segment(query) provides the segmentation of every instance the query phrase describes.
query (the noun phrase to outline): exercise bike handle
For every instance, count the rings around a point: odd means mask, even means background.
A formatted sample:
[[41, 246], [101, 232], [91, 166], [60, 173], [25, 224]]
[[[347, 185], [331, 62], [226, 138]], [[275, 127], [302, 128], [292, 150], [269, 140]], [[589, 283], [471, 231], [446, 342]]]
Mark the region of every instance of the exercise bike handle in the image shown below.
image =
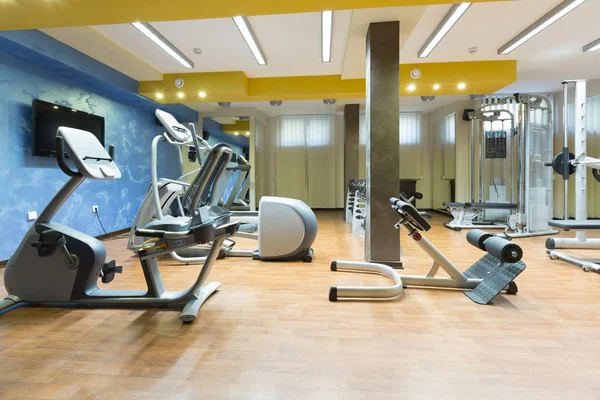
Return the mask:
[[56, 155], [58, 164], [61, 170], [67, 175], [71, 177], [82, 177], [83, 175], [78, 171], [74, 171], [70, 169], [66, 162], [64, 154], [64, 139], [60, 136], [56, 136], [55, 142], [56, 148]]

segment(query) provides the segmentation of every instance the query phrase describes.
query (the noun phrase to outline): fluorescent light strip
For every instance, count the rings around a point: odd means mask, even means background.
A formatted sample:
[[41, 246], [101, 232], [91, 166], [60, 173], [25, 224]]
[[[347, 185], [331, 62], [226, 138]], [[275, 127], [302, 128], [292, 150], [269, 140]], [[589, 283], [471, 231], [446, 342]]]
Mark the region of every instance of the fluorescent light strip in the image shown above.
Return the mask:
[[322, 12], [322, 63], [329, 63], [331, 60], [332, 34], [333, 22], [333, 11], [329, 10]]
[[507, 55], [542, 31], [586, 1], [587, 0], [565, 0], [556, 7], [543, 16], [498, 50], [498, 55]]
[[232, 18], [247, 44], [259, 65], [264, 66], [268, 63], [261, 48], [254, 34], [246, 17], [242, 16], [237, 16]]
[[598, 39], [595, 41], [590, 43], [583, 47], [583, 52], [592, 52], [600, 49], [600, 39]]
[[471, 5], [471, 3], [466, 2], [453, 5], [450, 10], [418, 52], [418, 58], [427, 58], [434, 49], [441, 41], [450, 30], [458, 21]]
[[156, 44], [162, 49], [186, 68], [194, 68], [194, 63], [188, 58], [176, 47], [170, 42], [161, 34], [148, 23], [144, 22], [135, 22], [131, 24]]

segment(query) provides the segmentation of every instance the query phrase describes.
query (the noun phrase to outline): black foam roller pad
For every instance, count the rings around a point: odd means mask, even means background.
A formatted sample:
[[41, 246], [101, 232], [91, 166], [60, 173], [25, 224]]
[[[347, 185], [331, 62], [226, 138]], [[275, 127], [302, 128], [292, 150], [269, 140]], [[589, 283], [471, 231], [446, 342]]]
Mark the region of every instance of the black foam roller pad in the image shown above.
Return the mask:
[[481, 230], [475, 229], [468, 232], [467, 236], [467, 240], [469, 244], [482, 250], [483, 251], [487, 251], [485, 245], [484, 246], [485, 241], [493, 237], [493, 235]]
[[515, 243], [509, 241], [505, 239], [498, 237], [491, 237], [485, 241], [485, 248], [488, 253], [504, 262], [509, 263], [515, 263], [521, 260], [523, 256], [523, 251], [520, 246]]

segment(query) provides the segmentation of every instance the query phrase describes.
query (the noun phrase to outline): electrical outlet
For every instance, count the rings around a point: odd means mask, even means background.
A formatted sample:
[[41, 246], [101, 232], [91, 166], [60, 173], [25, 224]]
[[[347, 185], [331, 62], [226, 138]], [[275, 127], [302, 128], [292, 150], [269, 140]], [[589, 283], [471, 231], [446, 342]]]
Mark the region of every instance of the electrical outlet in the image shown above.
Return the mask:
[[32, 221], [36, 220], [38, 216], [36, 211], [29, 211], [27, 214], [28, 221]]
[[99, 207], [97, 205], [93, 205], [92, 208], [93, 213], [98, 213], [98, 209]]

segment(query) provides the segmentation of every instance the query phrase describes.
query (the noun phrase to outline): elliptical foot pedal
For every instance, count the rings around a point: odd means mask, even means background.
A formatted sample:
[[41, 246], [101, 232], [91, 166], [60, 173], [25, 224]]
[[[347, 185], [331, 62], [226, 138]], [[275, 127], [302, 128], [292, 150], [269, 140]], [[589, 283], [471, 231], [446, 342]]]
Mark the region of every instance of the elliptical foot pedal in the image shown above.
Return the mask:
[[463, 291], [464, 294], [476, 303], [486, 305], [503, 290], [508, 287], [510, 295], [511, 289], [511, 283], [515, 284], [512, 289], [516, 290], [516, 284], [513, 282], [519, 274], [525, 270], [526, 266], [524, 262], [520, 261], [513, 263], [505, 263], [490, 254], [487, 254], [479, 260], [463, 273], [467, 278], [483, 280], [473, 291]]
[[101, 278], [102, 282], [106, 284], [112, 282], [114, 279], [116, 273], [120, 274], [123, 270], [123, 266], [116, 266], [115, 260], [107, 260], [104, 264], [101, 270]]

